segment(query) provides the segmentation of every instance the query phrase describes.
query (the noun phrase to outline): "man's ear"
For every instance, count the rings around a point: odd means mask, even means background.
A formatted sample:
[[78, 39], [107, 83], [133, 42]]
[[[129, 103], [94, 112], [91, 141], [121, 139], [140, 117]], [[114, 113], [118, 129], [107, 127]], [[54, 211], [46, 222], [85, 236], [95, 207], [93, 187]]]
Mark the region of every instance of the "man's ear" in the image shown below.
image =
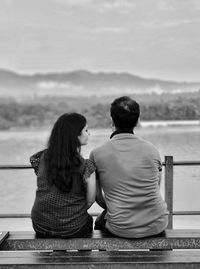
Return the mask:
[[137, 121], [137, 123], [135, 127], [140, 127], [140, 116]]
[[113, 121], [111, 117], [110, 118], [111, 122], [111, 126], [110, 124], [112, 131], [114, 131], [116, 130], [116, 128]]

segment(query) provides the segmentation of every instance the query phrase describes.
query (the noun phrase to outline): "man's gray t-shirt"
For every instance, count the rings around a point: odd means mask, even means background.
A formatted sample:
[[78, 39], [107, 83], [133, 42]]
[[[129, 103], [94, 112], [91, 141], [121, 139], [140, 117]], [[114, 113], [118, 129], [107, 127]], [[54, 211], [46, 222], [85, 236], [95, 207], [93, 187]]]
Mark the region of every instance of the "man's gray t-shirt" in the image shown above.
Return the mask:
[[168, 213], [166, 204], [160, 194], [159, 181], [159, 172], [162, 168], [161, 159], [158, 151], [152, 144], [132, 134], [126, 133], [122, 133], [114, 136], [112, 139], [102, 146], [93, 150], [90, 157], [95, 162], [99, 179], [105, 195], [105, 199], [107, 207], [106, 222], [106, 228], [114, 234], [123, 237], [133, 238], [149, 236], [160, 233], [166, 228], [168, 220]]

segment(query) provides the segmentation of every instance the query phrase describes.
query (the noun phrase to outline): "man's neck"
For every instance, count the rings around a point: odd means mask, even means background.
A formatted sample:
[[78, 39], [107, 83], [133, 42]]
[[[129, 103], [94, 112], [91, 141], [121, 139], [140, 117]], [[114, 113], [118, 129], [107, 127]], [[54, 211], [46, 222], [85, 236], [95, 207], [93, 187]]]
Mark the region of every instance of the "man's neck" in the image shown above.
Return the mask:
[[111, 138], [118, 134], [125, 133], [134, 134], [134, 131], [135, 130], [126, 128], [120, 129], [119, 128], [115, 130], [114, 131], [111, 135], [110, 138]]

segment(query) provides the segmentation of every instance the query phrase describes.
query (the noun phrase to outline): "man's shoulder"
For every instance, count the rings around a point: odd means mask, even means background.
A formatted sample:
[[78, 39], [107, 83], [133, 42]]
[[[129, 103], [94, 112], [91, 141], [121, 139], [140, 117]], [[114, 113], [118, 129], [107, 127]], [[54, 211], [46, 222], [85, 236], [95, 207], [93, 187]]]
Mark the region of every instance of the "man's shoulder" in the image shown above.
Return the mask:
[[110, 141], [108, 141], [103, 144], [95, 148], [91, 151], [91, 153], [96, 154], [100, 153], [98, 152], [103, 152], [108, 148], [110, 147]]
[[144, 137], [136, 136], [138, 141], [140, 142], [138, 143], [142, 143], [149, 146], [153, 146], [154, 147], [153, 143], [148, 140], [147, 140], [143, 138]]
[[137, 137], [139, 143], [142, 143], [140, 144], [144, 146], [142, 147], [146, 147], [145, 148], [150, 150], [154, 152], [158, 152], [158, 150], [155, 145], [151, 142], [143, 138], [139, 137]]

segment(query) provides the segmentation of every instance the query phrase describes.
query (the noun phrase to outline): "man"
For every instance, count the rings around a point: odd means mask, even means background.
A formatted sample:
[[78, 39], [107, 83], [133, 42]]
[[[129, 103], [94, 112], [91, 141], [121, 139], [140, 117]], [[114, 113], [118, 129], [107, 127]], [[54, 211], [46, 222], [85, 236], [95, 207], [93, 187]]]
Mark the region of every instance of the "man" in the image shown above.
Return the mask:
[[166, 204], [163, 200], [160, 193], [160, 184], [162, 165], [159, 153], [155, 147], [150, 143], [138, 137], [134, 133], [134, 129], [137, 125], [140, 114], [140, 108], [138, 103], [129, 97], [125, 96], [115, 99], [111, 106], [110, 113], [112, 121], [112, 126], [113, 132], [108, 142], [92, 151], [90, 157], [96, 165], [97, 169], [97, 191], [96, 202], [105, 209], [101, 215], [97, 218], [96, 222], [95, 229], [105, 230], [117, 236], [129, 238], [140, 238], [159, 234], [164, 231], [168, 223], [168, 213]]

